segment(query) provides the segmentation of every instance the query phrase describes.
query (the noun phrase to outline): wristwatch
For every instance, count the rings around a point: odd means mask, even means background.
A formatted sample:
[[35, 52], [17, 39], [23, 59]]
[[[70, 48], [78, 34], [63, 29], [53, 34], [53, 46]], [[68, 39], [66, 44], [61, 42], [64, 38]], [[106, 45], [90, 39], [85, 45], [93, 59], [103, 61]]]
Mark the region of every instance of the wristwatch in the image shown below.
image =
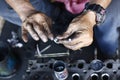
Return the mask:
[[104, 8], [98, 4], [91, 4], [87, 3], [85, 6], [85, 8], [83, 12], [86, 11], [90, 10], [95, 12], [96, 14], [96, 25], [99, 25], [104, 22], [105, 18], [105, 14], [106, 12]]

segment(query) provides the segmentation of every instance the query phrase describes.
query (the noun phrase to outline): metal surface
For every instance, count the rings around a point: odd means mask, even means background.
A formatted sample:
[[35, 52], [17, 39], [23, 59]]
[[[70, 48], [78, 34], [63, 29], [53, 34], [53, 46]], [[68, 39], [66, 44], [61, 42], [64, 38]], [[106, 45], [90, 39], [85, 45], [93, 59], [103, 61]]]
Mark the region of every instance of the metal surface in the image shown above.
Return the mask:
[[67, 52], [61, 53], [57, 52], [59, 53], [55, 53], [43, 54], [42, 53], [49, 49], [51, 46], [52, 45], [49, 45], [43, 49], [41, 51], [39, 48], [38, 44], [36, 45], [37, 49], [36, 52], [37, 50], [36, 54], [37, 53], [35, 56], [35, 57], [40, 58], [52, 57], [56, 57], [69, 56], [70, 52], [69, 54], [69, 49]]
[[[65, 80], [73, 80], [73, 76], [76, 72], [77, 73], [77, 77], [81, 76], [80, 77], [80, 79], [85, 80], [115, 80], [113, 79], [119, 80], [116, 78], [120, 76], [120, 70], [119, 66], [120, 68], [120, 63], [116, 62], [118, 61], [116, 60], [113, 62], [110, 61], [114, 61], [113, 60], [109, 60], [104, 62], [104, 66], [105, 65], [102, 70], [98, 71], [94, 70], [90, 68], [90, 64], [89, 63], [85, 63], [85, 65], [81, 67], [77, 65], [80, 63], [83, 63], [84, 60], [79, 60], [73, 63], [67, 63], [66, 61], [68, 71], [69, 73], [68, 78]], [[30, 72], [29, 76], [28, 73], [26, 78], [27, 80], [27, 77], [31, 77], [32, 74], [33, 76], [36, 72], [40, 71], [38, 72], [43, 72], [47, 74], [45, 75], [49, 75], [46, 73], [53, 72], [52, 75], [52, 76], [54, 79], [52, 80], [56, 80], [56, 78], [53, 71], [55, 71], [51, 68], [50, 67], [51, 62], [53, 64], [55, 63], [53, 62], [57, 60], [54, 60], [52, 62], [52, 60], [46, 63], [37, 63], [37, 61], [31, 60], [33, 62], [33, 66], [32, 64], [31, 67], [29, 65]], [[112, 64], [113, 66], [111, 68], [107, 66], [108, 62], [109, 64], [111, 62]], [[43, 79], [39, 79], [37, 80], [41, 80]], [[38, 66], [43, 66], [41, 67]], [[35, 67], [36, 65], [36, 69]], [[72, 65], [73, 64], [75, 65]], [[115, 75], [117, 76], [114, 76]]]
[[[31, 41], [27, 44], [23, 44], [25, 45], [21, 48], [16, 48], [16, 47], [11, 50], [16, 54], [19, 55], [22, 62], [21, 67], [15, 74], [17, 75], [10, 77], [12, 78], [6, 79], [0, 79], [1, 80], [59, 80], [55, 77], [54, 72], [53, 65], [56, 60], [61, 60], [67, 65], [66, 67], [68, 71], [68, 78], [65, 80], [74, 80], [74, 78], [72, 78], [76, 75], [74, 74], [78, 74], [76, 76], [80, 78], [77, 80], [91, 80], [91, 77], [99, 80], [102, 80], [104, 76], [109, 78], [111, 80], [120, 80], [120, 65], [119, 52], [118, 50], [117, 57], [118, 58], [112, 59], [108, 59], [104, 60], [98, 56], [96, 55], [100, 53], [97, 51], [96, 50], [94, 55], [94, 52], [90, 54], [89, 48], [85, 49], [83, 49], [82, 53], [78, 51], [69, 51], [70, 54], [66, 56], [61, 56], [57, 54], [49, 55], [50, 52], [50, 54], [56, 52], [54, 53], [59, 53], [65, 52], [66, 55], [66, 50], [61, 51], [62, 49], [55, 46], [51, 49], [52, 46], [49, 47], [49, 45], [56, 45], [51, 43], [46, 45], [43, 43], [39, 44], [38, 47], [39, 51], [37, 51], [36, 44], [32, 43], [32, 41]], [[4, 30], [2, 34], [2, 38], [4, 42], [5, 41], [8, 39], [10, 39], [11, 33], [14, 27], [11, 27], [9, 28], [9, 24]], [[101, 67], [103, 68], [97, 69], [95, 70], [90, 67], [91, 63], [97, 60], [99, 60], [103, 62], [104, 66]], [[47, 57], [39, 57], [39, 58], [34, 56], [36, 55], [39, 56], [47, 55]], [[35, 50], [36, 51], [40, 53], [41, 50], [41, 55], [37, 53], [35, 54]], [[4, 33], [9, 29], [10, 29], [11, 30], [7, 32], [9, 33]], [[14, 30], [17, 31], [17, 30], [18, 29]], [[55, 55], [54, 57], [52, 56]], [[107, 74], [109, 75], [104, 75]], [[19, 62], [18, 64], [20, 64]], [[55, 49], [56, 48], [58, 49]], [[91, 48], [90, 49], [91, 51]], [[51, 52], [52, 51], [54, 52]], [[84, 57], [81, 57], [82, 56]], [[94, 74], [96, 75], [93, 75]]]

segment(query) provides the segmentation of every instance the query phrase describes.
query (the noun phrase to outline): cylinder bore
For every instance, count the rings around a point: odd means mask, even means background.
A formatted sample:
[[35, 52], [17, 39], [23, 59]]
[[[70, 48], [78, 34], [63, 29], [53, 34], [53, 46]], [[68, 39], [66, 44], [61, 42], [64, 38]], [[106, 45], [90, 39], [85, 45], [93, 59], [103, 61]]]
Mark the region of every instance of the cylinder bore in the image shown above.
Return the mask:
[[105, 73], [101, 75], [101, 80], [110, 80], [110, 75], [106, 73]]
[[78, 63], [78, 67], [79, 69], [83, 69], [84, 67], [84, 63], [82, 62], [80, 63]]
[[98, 80], [99, 78], [98, 74], [94, 73], [92, 75], [91, 73], [90, 80]]
[[80, 80], [80, 75], [78, 73], [74, 73], [72, 76], [72, 80]]
[[53, 69], [57, 72], [59, 72], [64, 71], [64, 70], [66, 67], [64, 62], [62, 61], [56, 61], [53, 66]]
[[107, 63], [106, 67], [110, 69], [113, 68], [113, 63]]

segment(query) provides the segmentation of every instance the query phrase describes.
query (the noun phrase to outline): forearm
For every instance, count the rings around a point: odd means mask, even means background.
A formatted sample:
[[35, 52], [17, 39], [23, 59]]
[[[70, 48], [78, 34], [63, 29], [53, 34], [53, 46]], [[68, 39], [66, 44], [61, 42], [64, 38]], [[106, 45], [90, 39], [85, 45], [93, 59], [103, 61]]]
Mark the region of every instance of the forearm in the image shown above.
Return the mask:
[[34, 8], [29, 1], [30, 0], [6, 0], [6, 1], [18, 14], [23, 21], [28, 15], [29, 17], [29, 14], [33, 14], [32, 13], [35, 9]]
[[102, 6], [102, 7], [106, 9], [109, 5], [111, 2], [111, 0], [90, 0], [90, 4], [98, 4]]

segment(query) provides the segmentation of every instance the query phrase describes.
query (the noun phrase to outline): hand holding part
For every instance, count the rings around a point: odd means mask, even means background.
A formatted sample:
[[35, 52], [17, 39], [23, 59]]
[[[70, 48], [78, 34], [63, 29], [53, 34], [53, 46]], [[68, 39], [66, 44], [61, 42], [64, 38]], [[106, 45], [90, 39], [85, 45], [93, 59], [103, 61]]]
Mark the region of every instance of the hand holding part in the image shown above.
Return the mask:
[[48, 38], [52, 40], [53, 40], [53, 36], [50, 30], [51, 24], [52, 22], [50, 18], [44, 14], [39, 12], [36, 12], [30, 15], [23, 21], [22, 30], [22, 37], [25, 42], [29, 41], [28, 40], [28, 32], [34, 40], [38, 41], [40, 38], [43, 42], [47, 42], [48, 40]]
[[58, 43], [62, 44], [66, 47], [73, 50], [78, 50], [83, 47], [87, 46], [91, 44], [93, 40], [93, 27], [95, 24], [95, 16], [94, 12], [90, 11], [87, 12], [79, 16], [74, 19], [73, 20], [70, 24], [66, 32], [62, 35], [57, 36], [58, 42]]

